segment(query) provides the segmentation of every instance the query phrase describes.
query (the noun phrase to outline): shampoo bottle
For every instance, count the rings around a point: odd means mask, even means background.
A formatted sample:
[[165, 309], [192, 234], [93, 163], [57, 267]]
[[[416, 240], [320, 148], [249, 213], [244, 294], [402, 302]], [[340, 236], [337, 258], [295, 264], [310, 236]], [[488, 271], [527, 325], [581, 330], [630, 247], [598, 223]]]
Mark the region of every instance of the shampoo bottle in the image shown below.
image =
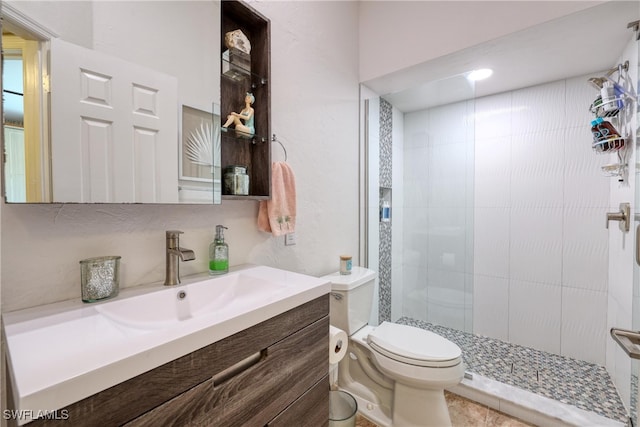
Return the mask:
[[611, 81], [604, 82], [601, 90], [601, 94], [603, 106], [604, 111], [611, 112], [617, 110], [618, 108], [616, 100], [616, 95], [614, 86]]
[[216, 225], [216, 234], [214, 240], [210, 245], [209, 250], [209, 275], [218, 275], [227, 273], [229, 264], [228, 257], [229, 252], [228, 247], [224, 240], [224, 230], [228, 228], [221, 225]]
[[389, 222], [390, 220], [390, 205], [388, 201], [387, 200], [383, 200], [382, 202], [381, 211], [380, 217], [382, 222]]

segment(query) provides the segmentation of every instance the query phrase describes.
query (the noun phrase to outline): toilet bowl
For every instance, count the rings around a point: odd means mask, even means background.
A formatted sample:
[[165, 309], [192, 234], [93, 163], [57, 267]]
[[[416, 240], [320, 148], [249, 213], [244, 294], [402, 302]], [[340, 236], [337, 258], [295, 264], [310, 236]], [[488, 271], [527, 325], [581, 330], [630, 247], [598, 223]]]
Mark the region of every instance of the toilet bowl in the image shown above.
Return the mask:
[[432, 332], [409, 326], [387, 322], [383, 323], [368, 333], [367, 341], [372, 350], [374, 360], [381, 370], [394, 378], [421, 388], [429, 388], [440, 389], [457, 384], [465, 372], [459, 372], [462, 365], [461, 350], [456, 344]]
[[357, 399], [359, 411], [366, 417], [382, 426], [410, 427], [415, 426], [447, 426], [451, 424], [443, 389], [457, 384], [462, 380], [464, 373], [461, 350], [456, 344], [432, 332], [406, 325], [384, 322], [377, 326], [368, 325], [376, 273], [361, 267], [354, 267], [350, 276], [335, 274], [324, 277], [332, 283], [330, 310], [330, 323], [349, 334], [349, 349], [347, 355], [339, 364], [338, 383], [339, 387], [351, 393]]

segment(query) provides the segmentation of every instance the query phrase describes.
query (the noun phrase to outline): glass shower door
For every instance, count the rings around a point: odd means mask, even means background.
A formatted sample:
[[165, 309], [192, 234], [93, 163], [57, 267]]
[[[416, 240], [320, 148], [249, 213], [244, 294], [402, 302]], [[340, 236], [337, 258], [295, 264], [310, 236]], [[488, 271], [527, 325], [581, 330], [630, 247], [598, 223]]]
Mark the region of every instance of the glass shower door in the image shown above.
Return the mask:
[[[635, 331], [640, 331], [640, 170], [638, 170], [638, 164], [640, 164], [640, 138], [637, 131], [640, 127], [640, 106], [636, 99], [635, 106], [635, 113], [631, 120], [632, 137], [635, 138], [635, 150], [634, 154], [635, 172], [635, 193], [633, 206], [634, 218], [632, 231], [635, 235], [632, 240], [635, 244], [635, 258], [636, 262], [633, 265], [633, 292], [632, 315], [632, 329]], [[635, 359], [631, 359], [631, 381], [630, 400], [629, 404], [630, 416], [634, 426], [638, 426], [638, 411], [640, 402], [638, 382], [640, 375], [640, 360]], [[636, 42], [636, 52], [635, 61], [631, 61], [629, 68], [629, 74], [635, 84], [635, 93], [637, 94], [640, 87], [640, 42]], [[635, 32], [639, 33], [640, 29]]]
[[[473, 313], [474, 159], [475, 116], [474, 85], [463, 75], [457, 75], [402, 92], [379, 96], [365, 87], [361, 90], [363, 112], [363, 157], [366, 200], [361, 202], [366, 208], [363, 230], [367, 265], [378, 272], [378, 293], [374, 304], [375, 320], [392, 320], [422, 326], [426, 323], [472, 333]], [[430, 104], [417, 110], [405, 107], [403, 103], [410, 97], [427, 99]]]

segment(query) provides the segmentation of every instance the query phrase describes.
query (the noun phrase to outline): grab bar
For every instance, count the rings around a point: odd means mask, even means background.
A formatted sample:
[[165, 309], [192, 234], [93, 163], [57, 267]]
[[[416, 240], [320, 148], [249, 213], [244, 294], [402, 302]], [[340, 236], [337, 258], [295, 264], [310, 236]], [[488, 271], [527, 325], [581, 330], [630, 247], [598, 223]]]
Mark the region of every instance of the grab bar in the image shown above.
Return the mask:
[[634, 331], [616, 328], [611, 328], [610, 333], [613, 338], [623, 349], [631, 358], [636, 359], [640, 359], [640, 347], [637, 346], [640, 345], [640, 331]]

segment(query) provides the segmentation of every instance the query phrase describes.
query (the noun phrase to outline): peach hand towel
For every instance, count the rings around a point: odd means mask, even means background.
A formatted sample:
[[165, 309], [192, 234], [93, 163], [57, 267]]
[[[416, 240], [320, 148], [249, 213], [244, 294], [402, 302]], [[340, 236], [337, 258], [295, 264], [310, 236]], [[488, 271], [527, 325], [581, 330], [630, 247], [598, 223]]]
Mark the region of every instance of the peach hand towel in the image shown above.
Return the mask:
[[271, 200], [260, 202], [258, 217], [258, 228], [260, 231], [269, 232], [275, 236], [279, 236], [295, 232], [296, 214], [296, 200], [295, 179], [294, 174], [290, 166], [284, 162], [274, 162], [272, 165], [272, 183]]

